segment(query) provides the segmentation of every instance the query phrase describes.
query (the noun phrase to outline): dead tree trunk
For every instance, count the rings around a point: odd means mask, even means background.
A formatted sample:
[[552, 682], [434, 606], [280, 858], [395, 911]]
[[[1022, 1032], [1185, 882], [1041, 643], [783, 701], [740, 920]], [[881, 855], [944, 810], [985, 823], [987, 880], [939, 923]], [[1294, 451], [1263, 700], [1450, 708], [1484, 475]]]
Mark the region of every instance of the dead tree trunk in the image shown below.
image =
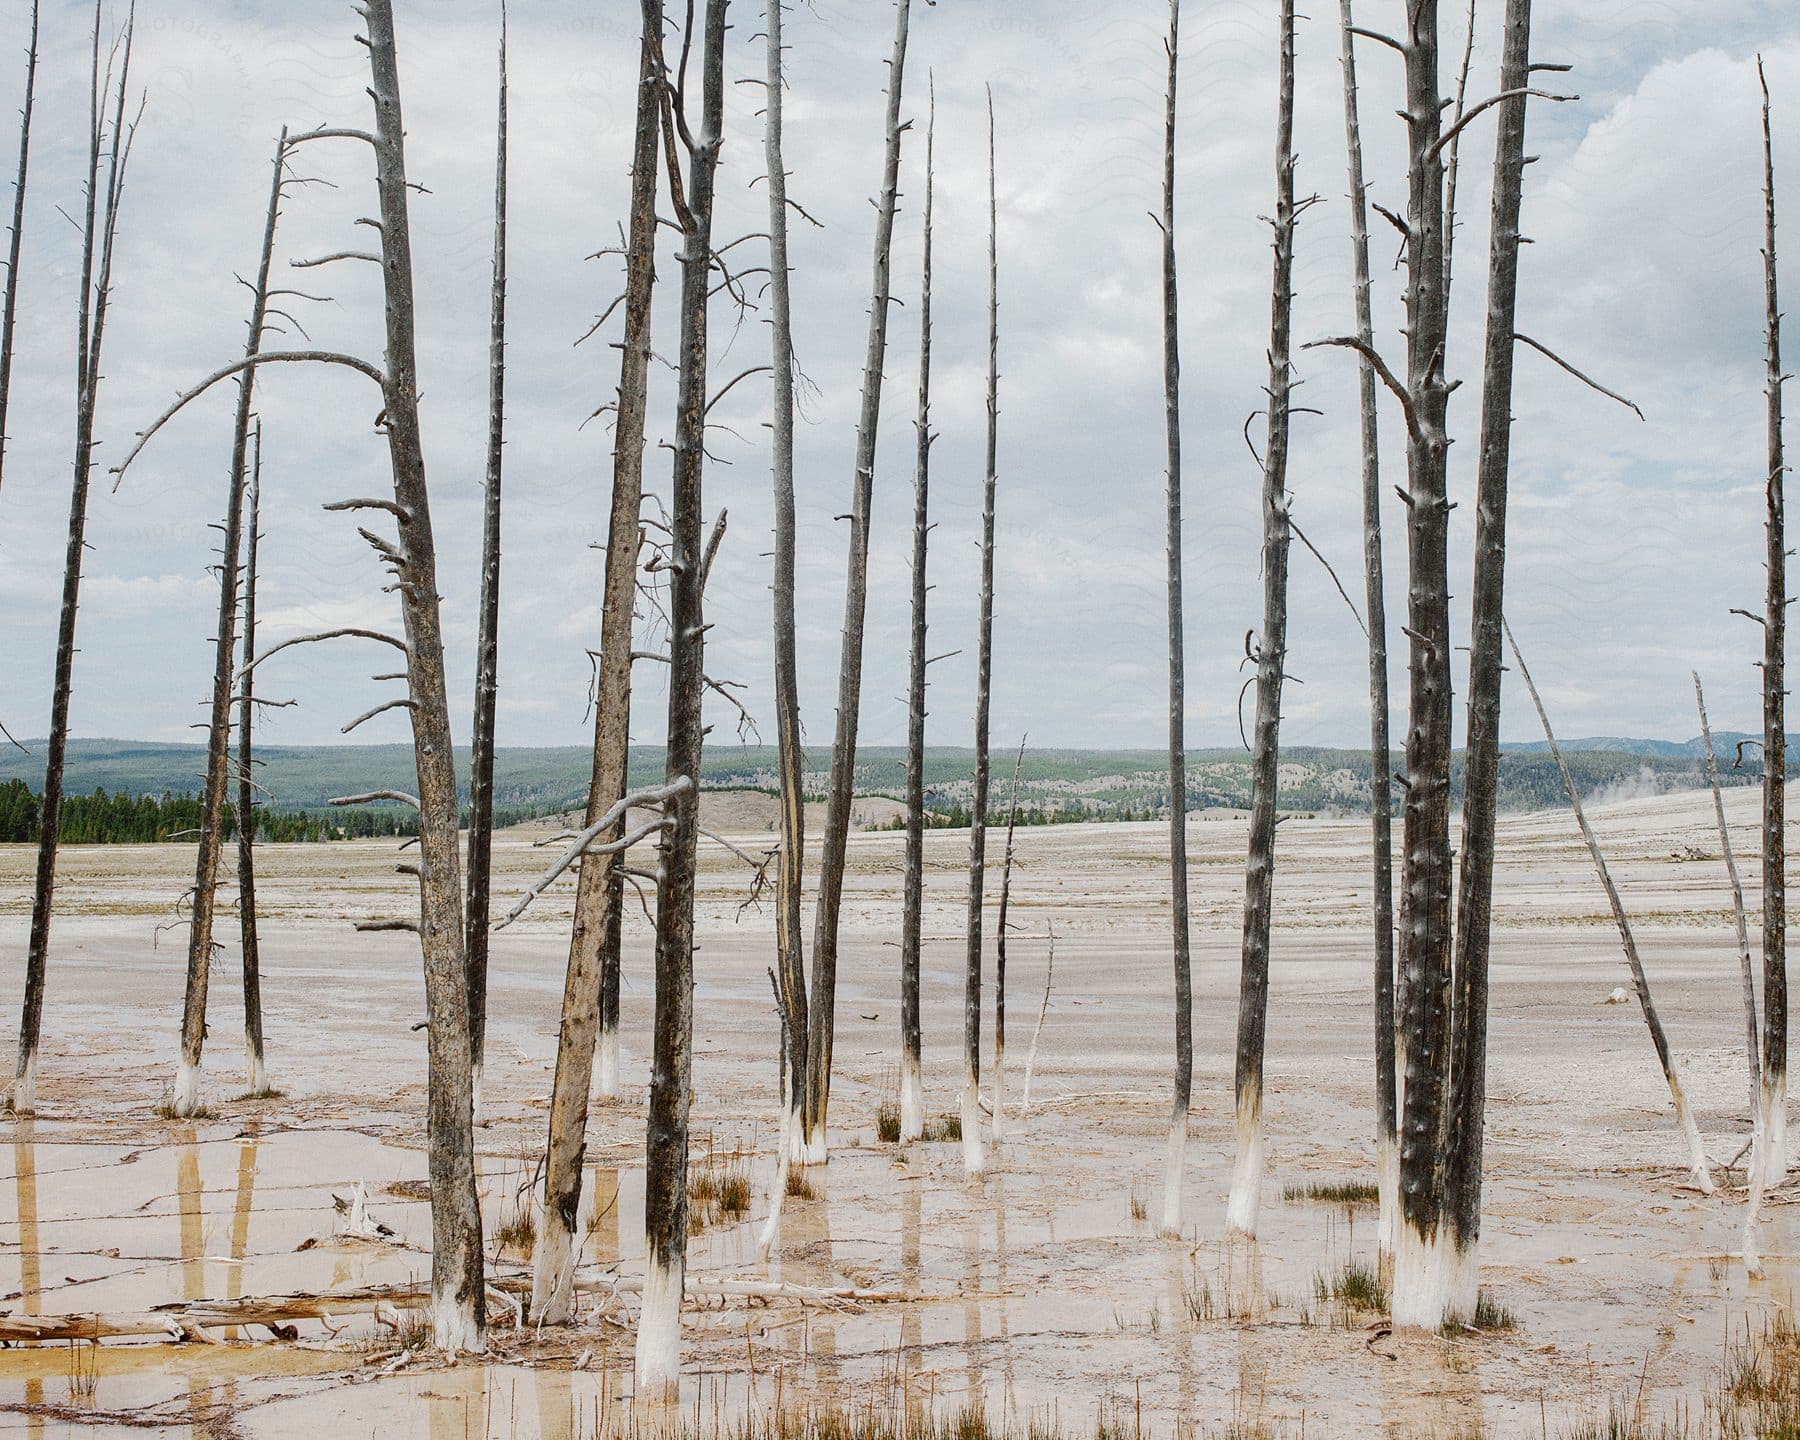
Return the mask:
[[1763, 94], [1765, 189], [1765, 264], [1767, 373], [1767, 601], [1764, 631], [1763, 921], [1763, 1094], [1766, 1184], [1777, 1185], [1786, 1178], [1789, 1163], [1786, 1142], [1787, 1018], [1785, 875], [1785, 642], [1787, 603], [1784, 487], [1783, 386], [1778, 276], [1771, 100], [1759, 56], [1758, 71]]
[[965, 1082], [961, 1107], [961, 1139], [965, 1175], [979, 1175], [986, 1166], [980, 1131], [980, 1020], [983, 946], [982, 942], [987, 812], [989, 785], [989, 724], [992, 650], [995, 510], [997, 479], [998, 291], [994, 126], [991, 88], [988, 95], [989, 198], [990, 202], [987, 415], [975, 729], [975, 764], [972, 788], [967, 912], [964, 1029]]
[[1703, 1193], [1712, 1194], [1713, 1186], [1703, 1143], [1655, 1006], [1622, 902], [1552, 729], [1549, 717], [1509, 627], [1502, 619], [1505, 637], [1540, 719], [1554, 760], [1557, 764], [1573, 812], [1607, 898], [1620, 935], [1624, 953], [1657, 1057], [1671, 1094], [1676, 1117], [1688, 1147], [1694, 1182]]
[[1530, 62], [1531, 0], [1507, 0], [1499, 92], [1519, 92], [1500, 104], [1491, 212], [1487, 326], [1483, 373], [1470, 648], [1463, 833], [1454, 958], [1454, 1027], [1446, 1190], [1451, 1306], [1457, 1313], [1472, 1314], [1477, 1301], [1482, 1182], [1489, 963], [1498, 789], [1507, 497], [1509, 481], [1521, 212]]
[[1175, 227], [1175, 192], [1180, 0], [1171, 0], [1166, 54], [1168, 69], [1166, 96], [1162, 238], [1164, 389], [1167, 455], [1167, 620], [1169, 639], [1169, 769], [1172, 939], [1174, 975], [1174, 1090], [1165, 1175], [1162, 1229], [1167, 1234], [1180, 1234], [1182, 1220], [1182, 1188], [1192, 1080], [1192, 999], [1187, 842], [1187, 793], [1185, 739], [1185, 664], [1182, 535], [1182, 449], [1181, 445], [1179, 316]]
[[[1365, 354], [1359, 368], [1366, 613], [1369, 636], [1369, 700], [1371, 744], [1372, 911], [1374, 975], [1376, 1140], [1379, 1201], [1379, 1253], [1391, 1262], [1397, 1226], [1399, 1160], [1393, 944], [1392, 801], [1386, 603], [1382, 537], [1377, 376], [1373, 362]], [[1354, 44], [1352, 0], [1340, 0], [1352, 249], [1355, 272], [1356, 339], [1371, 351], [1374, 345], [1367, 215]]]
[[646, 1148], [645, 1275], [635, 1352], [636, 1394], [655, 1403], [676, 1398], [680, 1376], [679, 1336], [687, 1234], [687, 1150], [691, 1068], [695, 861], [699, 822], [699, 781], [703, 746], [704, 538], [702, 518], [708, 359], [707, 305], [714, 254], [711, 239], [716, 168], [722, 142], [726, 0], [707, 0], [702, 51], [702, 105], [695, 130], [664, 104], [665, 139], [673, 147], [678, 127], [689, 155], [684, 201], [679, 380], [670, 542], [667, 782], [686, 784], [669, 802], [658, 870], [654, 1041]]
[[1015, 761], [1009, 804], [1000, 898], [996, 920], [996, 960], [994, 996], [994, 1070], [992, 1136], [997, 1145], [1003, 1137], [1006, 1128], [1005, 1111], [1006, 969], [1010, 889], [1015, 855], [1014, 842], [1018, 809], [1018, 786], [1025, 745], [1023, 736]]
[[906, 821], [901, 950], [901, 1030], [902, 1052], [899, 1097], [899, 1139], [903, 1143], [918, 1139], [923, 1131], [920, 980], [922, 932], [924, 817], [924, 755], [926, 708], [929, 502], [931, 350], [931, 283], [934, 170], [935, 96], [928, 121], [924, 210], [919, 384], [916, 444], [906, 776]]
[[469, 794], [468, 862], [465, 934], [474, 1114], [480, 1116], [486, 1019], [497, 687], [497, 636], [499, 619], [501, 511], [503, 469], [507, 271], [507, 98], [506, 11], [503, 3], [498, 82], [493, 262], [490, 320], [488, 436], [484, 488], [481, 587]]
[[19, 151], [3, 304], [0, 308], [0, 467], [4, 466], [8, 404], [13, 357], [16, 307], [32, 121], [35, 97], [35, 78], [38, 60], [39, 2], [33, 0]]
[[834, 1020], [839, 923], [854, 783], [867, 591], [867, 561], [875, 459], [890, 294], [891, 251], [903, 127], [900, 116], [911, 0], [896, 0], [896, 28], [886, 101], [886, 149], [882, 189], [877, 203], [873, 292], [857, 434], [836, 722], [828, 787], [816, 915], [804, 1117], [804, 1161], [822, 1164], [827, 1157], [827, 1127]]
[[788, 254], [788, 203], [783, 146], [784, 102], [782, 0], [767, 0], [766, 55], [765, 157], [769, 205], [773, 470], [775, 521], [773, 568], [773, 632], [780, 802], [780, 855], [777, 861], [776, 906], [779, 994], [783, 1019], [784, 1120], [781, 1141], [788, 1159], [798, 1158], [804, 1142], [803, 1118], [808, 1039], [808, 1010], [802, 920], [805, 845], [803, 751], [798, 683], [796, 611], [796, 510], [794, 480], [794, 360], [792, 336], [791, 271]]
[[1252, 1237], [1256, 1233], [1264, 1162], [1263, 1081], [1279, 786], [1279, 732], [1286, 649], [1290, 501], [1286, 491], [1292, 392], [1291, 333], [1294, 238], [1299, 213], [1294, 188], [1295, 21], [1293, 0], [1282, 0], [1276, 162], [1277, 183], [1267, 432], [1263, 479], [1263, 622], [1255, 649], [1257, 706], [1253, 742], [1251, 814], [1246, 876], [1236, 1062], [1236, 1157], [1227, 1215], [1229, 1229]]
[[1407, 369], [1401, 390], [1408, 423], [1408, 550], [1409, 722], [1403, 831], [1403, 917], [1400, 964], [1404, 1011], [1400, 1049], [1405, 1062], [1401, 1172], [1401, 1222], [1396, 1249], [1393, 1319], [1399, 1324], [1439, 1329], [1449, 1314], [1441, 1241], [1444, 1190], [1440, 1160], [1448, 1085], [1451, 924], [1450, 792], [1452, 656], [1448, 581], [1447, 406], [1450, 387], [1444, 370], [1448, 319], [1444, 283], [1444, 200], [1437, 0], [1421, 0], [1412, 8], [1405, 43], [1409, 192], [1407, 218]]
[[240, 932], [241, 936], [247, 1087], [252, 1096], [269, 1094], [260, 988], [260, 953], [256, 911], [254, 852], [256, 821], [253, 777], [253, 739], [256, 602], [262, 430], [259, 420], [253, 432], [247, 524], [244, 537], [243, 634], [239, 697], [236, 826]]
[[[659, 58], [662, 0], [645, 0], [625, 273], [625, 315], [613, 456], [613, 484], [604, 580], [593, 758], [586, 824], [594, 825], [624, 796], [628, 761], [632, 634], [641, 534], [642, 474], [655, 269], [656, 199], [662, 82]], [[623, 878], [617, 853], [589, 856], [580, 869], [568, 958], [548, 1132], [544, 1210], [535, 1255], [531, 1313], [538, 1323], [565, 1323], [572, 1304], [588, 1107], [598, 1037], [600, 1095], [618, 1094], [619, 943]], [[613, 844], [625, 834], [623, 813], [606, 839]]]
[[1765, 1143], [1761, 1097], [1763, 1076], [1754, 968], [1750, 946], [1743, 888], [1731, 841], [1702, 684], [1697, 671], [1693, 675], [1708, 780], [1712, 795], [1723, 857], [1731, 890], [1744, 1003], [1751, 1136], [1745, 1170], [1749, 1193], [1742, 1238], [1742, 1255], [1748, 1273], [1760, 1274], [1760, 1260], [1755, 1247], [1755, 1227], [1763, 1190], [1762, 1157]]
[[384, 283], [385, 365], [349, 354], [315, 349], [263, 351], [226, 365], [183, 394], [145, 429], [114, 473], [121, 475], [158, 430], [193, 400], [224, 379], [273, 363], [317, 363], [354, 370], [380, 385], [394, 499], [350, 499], [326, 508], [387, 513], [397, 523], [397, 544], [364, 529], [361, 533], [396, 579], [391, 587], [399, 596], [405, 639], [374, 629], [345, 628], [294, 638], [262, 654], [263, 661], [289, 646], [351, 635], [396, 647], [405, 658], [406, 695], [367, 713], [402, 707], [411, 715], [417, 795], [385, 791], [333, 801], [341, 805], [385, 798], [412, 805], [419, 813], [418, 860], [399, 867], [420, 883], [419, 921], [374, 922], [371, 928], [416, 930], [421, 940], [428, 1029], [427, 1138], [432, 1207], [431, 1314], [436, 1345], [448, 1351], [479, 1350], [483, 1343], [485, 1299], [480, 1217], [474, 1170], [472, 1094], [457, 788], [445, 680], [436, 557], [418, 413], [414, 293], [402, 108], [391, 0], [363, 0], [375, 124], [372, 130], [324, 126], [290, 138], [288, 148], [312, 140], [345, 139], [369, 145], [375, 162], [380, 254], [342, 254], [328, 258], [372, 260], [380, 266]]
[[[91, 64], [87, 175], [77, 320], [77, 392], [73, 476], [36, 867], [20, 1036], [12, 1103], [19, 1114], [35, 1110], [38, 1055], [55, 884], [79, 593], [86, 545], [85, 530], [104, 333], [110, 297], [114, 243], [133, 130], [124, 119], [135, 21], [128, 19], [119, 48], [119, 78], [111, 95], [103, 89], [100, 55], [104, 0], [96, 0]], [[105, 110], [110, 105], [114, 115], [108, 136]], [[103, 157], [105, 192], [101, 195]]]
[[[213, 680], [210, 700], [207, 757], [191, 907], [188, 958], [180, 1054], [171, 1104], [176, 1116], [190, 1116], [199, 1106], [200, 1071], [204, 1041], [223, 820], [230, 762], [232, 692], [238, 607], [238, 569], [255, 378], [253, 366], [239, 372], [220, 566]], [[245, 353], [247, 361], [260, 352], [268, 321], [270, 269], [286, 176], [288, 137], [284, 127], [276, 147], [266, 218], [248, 323]]]

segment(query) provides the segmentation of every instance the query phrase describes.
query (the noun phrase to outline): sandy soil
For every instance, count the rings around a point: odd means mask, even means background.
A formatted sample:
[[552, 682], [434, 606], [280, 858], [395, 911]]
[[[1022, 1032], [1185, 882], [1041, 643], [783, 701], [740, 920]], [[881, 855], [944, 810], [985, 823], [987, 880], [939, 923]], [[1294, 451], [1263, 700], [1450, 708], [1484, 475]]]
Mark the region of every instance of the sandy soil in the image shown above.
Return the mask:
[[[1637, 1007], [1602, 1003], [1626, 977], [1603, 897], [1569, 818], [1552, 813], [1503, 821], [1496, 905], [1484, 1276], [1519, 1328], [1470, 1338], [1385, 1337], [1314, 1299], [1314, 1275], [1374, 1249], [1373, 1214], [1282, 1198], [1307, 1179], [1373, 1178], [1366, 824], [1298, 819], [1282, 826], [1268, 1073], [1270, 1164], [1260, 1245], [1223, 1244], [1244, 824], [1237, 818], [1193, 822], [1197, 1088], [1183, 1242], [1162, 1241], [1132, 1210], [1159, 1194], [1171, 1045], [1166, 834], [1159, 825], [1057, 827], [1020, 831], [1009, 962], [1008, 1091], [1016, 1107], [1053, 928], [1056, 972], [1031, 1101], [985, 1183], [963, 1183], [954, 1145], [878, 1145], [873, 1112], [895, 1083], [900, 835], [853, 837], [840, 980], [833, 1158], [812, 1201], [790, 1201], [774, 1279], [911, 1288], [934, 1298], [911, 1306], [695, 1310], [686, 1323], [692, 1412], [707, 1420], [757, 1395], [860, 1394], [902, 1368], [914, 1393], [1085, 1429], [1107, 1404], [1161, 1433], [1252, 1419], [1294, 1436], [1550, 1434], [1621, 1395], [1654, 1408], [1694, 1401], [1713, 1382], [1727, 1332], [1793, 1300], [1789, 1207], [1773, 1204], [1765, 1227], [1768, 1279], [1752, 1283], [1733, 1260], [1742, 1194], [1704, 1198], [1684, 1186], [1681, 1145]], [[415, 944], [349, 930], [353, 919], [404, 913], [406, 888], [387, 843], [265, 847], [260, 888], [270, 1072], [284, 1099], [242, 1102], [235, 942], [215, 969], [207, 1093], [217, 1119], [174, 1125], [153, 1115], [172, 1074], [186, 951], [170, 908], [192, 877], [186, 846], [76, 848], [65, 853], [47, 1013], [41, 1116], [0, 1133], [0, 1307], [35, 1313], [137, 1309], [164, 1301], [416, 1279], [427, 1272], [428, 1205], [402, 1184], [423, 1178], [422, 987]], [[310, 1325], [297, 1345], [41, 1347], [0, 1351], [0, 1432], [58, 1435], [422, 1436], [581, 1437], [629, 1391], [629, 1334], [605, 1322], [527, 1343], [502, 1331], [494, 1362], [387, 1374], [358, 1347], [370, 1327], [350, 1321], [337, 1339]], [[1735, 1155], [1745, 1132], [1741, 1013], [1727, 893], [1707, 796], [1632, 801], [1595, 812], [1713, 1153]], [[751, 1276], [776, 1106], [771, 914], [741, 909], [743, 865], [708, 844], [697, 965], [694, 1135], [700, 1152], [754, 1151], [755, 1218], [695, 1237], [694, 1267]], [[482, 1170], [489, 1227], [512, 1214], [542, 1142], [573, 886], [565, 879], [496, 942]], [[640, 1256], [649, 925], [634, 911], [623, 1003], [628, 1096], [593, 1116], [590, 1193], [603, 1197], [588, 1254], [633, 1274]], [[928, 1103], [949, 1111], [959, 1070], [963, 833], [928, 838], [925, 984]], [[29, 906], [30, 853], [0, 846], [0, 984], [17, 996]], [[548, 860], [523, 831], [496, 846], [496, 904], [503, 909]], [[394, 1242], [342, 1242], [331, 1198], [361, 1180]], [[1747, 886], [1756, 886], [1755, 795], [1728, 795]]]

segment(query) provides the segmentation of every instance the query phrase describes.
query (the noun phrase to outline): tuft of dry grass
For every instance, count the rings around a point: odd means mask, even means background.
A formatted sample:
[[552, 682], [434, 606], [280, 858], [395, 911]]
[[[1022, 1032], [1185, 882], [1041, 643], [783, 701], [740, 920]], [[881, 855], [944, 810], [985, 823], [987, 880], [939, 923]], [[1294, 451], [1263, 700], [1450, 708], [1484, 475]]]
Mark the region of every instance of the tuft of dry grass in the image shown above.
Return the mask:
[[890, 1144], [898, 1143], [900, 1136], [900, 1112], [897, 1104], [884, 1100], [878, 1106], [876, 1114], [876, 1125], [878, 1137], [881, 1142]]
[[788, 1198], [808, 1201], [818, 1199], [818, 1193], [808, 1177], [805, 1168], [794, 1166], [787, 1171], [785, 1193]]
[[715, 1223], [740, 1221], [749, 1212], [751, 1201], [751, 1183], [747, 1173], [735, 1157], [718, 1164], [710, 1160], [691, 1169], [687, 1188], [688, 1200], [689, 1234], [697, 1234]]
[[1351, 1207], [1377, 1204], [1379, 1199], [1378, 1189], [1375, 1184], [1358, 1180], [1342, 1180], [1338, 1181], [1308, 1182], [1283, 1185], [1283, 1199], [1288, 1202], [1310, 1202], [1334, 1204]]
[[1381, 1281], [1378, 1270], [1363, 1262], [1351, 1259], [1328, 1271], [1315, 1273], [1313, 1287], [1315, 1299], [1321, 1302], [1337, 1301], [1350, 1310], [1381, 1313], [1386, 1311], [1389, 1297]]
[[959, 1114], [950, 1113], [926, 1119], [922, 1128], [922, 1141], [934, 1143], [960, 1142], [962, 1138], [962, 1122]]

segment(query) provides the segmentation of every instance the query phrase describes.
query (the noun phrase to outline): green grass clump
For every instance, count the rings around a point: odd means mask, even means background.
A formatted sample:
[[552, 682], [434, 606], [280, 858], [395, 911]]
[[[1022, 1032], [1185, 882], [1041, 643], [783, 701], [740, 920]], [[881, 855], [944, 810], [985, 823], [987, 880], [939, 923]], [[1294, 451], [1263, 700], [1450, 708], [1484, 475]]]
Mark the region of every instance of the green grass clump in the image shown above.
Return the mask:
[[961, 1117], [956, 1114], [945, 1114], [925, 1120], [922, 1130], [922, 1139], [928, 1143], [959, 1142], [963, 1137]]
[[749, 1176], [734, 1159], [723, 1165], [708, 1163], [691, 1171], [688, 1183], [689, 1233], [698, 1233], [713, 1224], [739, 1220], [750, 1211], [751, 1187]]
[[1379, 1197], [1377, 1186], [1369, 1182], [1354, 1180], [1310, 1182], [1283, 1185], [1283, 1199], [1289, 1202], [1314, 1202], [1352, 1206], [1377, 1204]]
[[879, 1140], [884, 1143], [897, 1143], [900, 1138], [900, 1113], [897, 1105], [890, 1101], [884, 1101], [879, 1104], [876, 1114], [876, 1123]]
[[1388, 1296], [1377, 1269], [1352, 1258], [1331, 1271], [1315, 1273], [1313, 1285], [1315, 1298], [1320, 1301], [1339, 1301], [1349, 1309], [1381, 1313], [1388, 1308]]

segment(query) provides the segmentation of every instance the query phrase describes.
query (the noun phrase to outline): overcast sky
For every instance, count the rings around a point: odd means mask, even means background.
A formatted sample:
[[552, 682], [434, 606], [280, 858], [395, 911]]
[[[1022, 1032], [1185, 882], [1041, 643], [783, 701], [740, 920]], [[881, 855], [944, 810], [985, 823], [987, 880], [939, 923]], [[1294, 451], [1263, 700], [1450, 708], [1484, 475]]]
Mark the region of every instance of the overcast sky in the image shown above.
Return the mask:
[[[968, 744], [972, 720], [985, 342], [984, 83], [993, 84], [998, 133], [1003, 358], [993, 731], [1044, 745], [1155, 746], [1165, 738], [1162, 391], [1157, 207], [1166, 8], [1159, 0], [947, 0], [914, 9], [892, 327], [876, 489], [862, 738], [903, 742], [925, 81], [934, 72], [939, 110], [932, 648], [964, 654], [933, 669], [930, 742]], [[1761, 604], [1763, 417], [1760, 144], [1753, 54], [1765, 53], [1776, 100], [1778, 174], [1800, 206], [1800, 15], [1785, 0], [1539, 0], [1535, 57], [1570, 64], [1577, 102], [1531, 107], [1520, 327], [1641, 404], [1646, 422], [1520, 354], [1507, 609], [1564, 734], [1695, 734], [1689, 668], [1703, 670], [1719, 727], [1758, 729], [1760, 631], [1727, 611]], [[605, 419], [583, 423], [617, 385], [617, 324], [574, 347], [620, 287], [618, 260], [585, 258], [615, 241], [627, 198], [638, 8], [624, 0], [527, 0], [512, 12], [512, 273], [499, 735], [503, 746], [582, 743], [611, 468]], [[135, 77], [149, 92], [125, 200], [99, 422], [104, 468], [175, 392], [238, 352], [272, 156], [278, 127], [367, 123], [367, 67], [350, 7], [252, 0], [141, 0]], [[1276, 45], [1274, 0], [1189, 0], [1181, 65], [1179, 212], [1186, 461], [1189, 738], [1196, 746], [1234, 743], [1244, 633], [1260, 620], [1258, 470], [1240, 433], [1265, 384]], [[797, 354], [815, 389], [799, 432], [801, 674], [808, 735], [822, 753], [832, 726], [849, 490], [893, 9], [881, 0], [811, 0], [788, 19], [791, 192], [823, 226], [794, 231]], [[470, 708], [485, 402], [497, 3], [399, 0], [399, 39], [413, 203], [425, 431], [458, 733]], [[0, 720], [21, 737], [45, 730], [69, 488], [77, 234], [61, 211], [79, 214], [90, 7], [47, 0], [0, 533]], [[92, 496], [72, 721], [75, 735], [192, 740], [210, 682], [216, 580], [208, 573], [228, 475], [231, 399], [226, 386], [160, 435], [115, 495], [103, 475]], [[366, 380], [285, 367], [258, 382], [266, 433], [261, 642], [390, 612], [376, 560], [327, 500], [382, 492], [387, 462]], [[768, 386], [756, 375], [720, 405], [706, 503], [732, 515], [709, 600], [709, 671], [748, 682], [748, 703], [770, 739]], [[1296, 338], [1343, 333], [1351, 319], [1336, 7], [1324, 4], [1299, 33], [1299, 186], [1322, 197], [1298, 233]], [[1290, 474], [1296, 517], [1361, 601], [1355, 371], [1345, 351], [1306, 351]], [[1366, 642], [1320, 565], [1295, 549], [1286, 743], [1364, 745]], [[1465, 145], [1455, 332], [1453, 589], [1465, 638], [1492, 126], [1478, 121]], [[302, 702], [263, 721], [268, 742], [321, 742], [382, 697], [367, 646], [305, 648], [270, 664], [261, 688]], [[336, 184], [296, 192], [278, 238], [278, 261], [355, 246], [352, 222], [375, 205], [366, 155], [316, 144], [300, 163]], [[766, 228], [757, 88], [730, 91], [717, 232], [720, 242]], [[321, 346], [379, 354], [380, 294], [370, 266], [307, 272], [335, 298], [300, 317]], [[1373, 198], [1405, 205], [1396, 58], [1371, 46], [1361, 62]], [[718, 378], [767, 362], [767, 323], [735, 325], [723, 301], [713, 317]], [[1404, 351], [1392, 234], [1377, 234], [1377, 332], [1396, 365]], [[1404, 534], [1391, 501], [1387, 553], [1397, 699], [1403, 697]], [[761, 0], [736, 0], [727, 78], [761, 73]], [[22, 89], [27, 4], [7, 0], [0, 34], [7, 102]], [[1500, 4], [1485, 0], [1470, 95], [1494, 89]], [[635, 737], [661, 738], [663, 677], [640, 666]], [[659, 371], [651, 401], [653, 443], [671, 429], [673, 377]], [[1508, 682], [1503, 734], [1536, 738], [1525, 696]], [[1359, 21], [1397, 27], [1397, 0], [1362, 0]], [[357, 732], [370, 741], [405, 738], [397, 711]], [[1403, 473], [1398, 417], [1385, 416], [1386, 466]], [[666, 493], [669, 452], [652, 448], [646, 478]], [[676, 286], [656, 297], [665, 354]], [[1448, 53], [1461, 39], [1459, 5], [1444, 4]]]

